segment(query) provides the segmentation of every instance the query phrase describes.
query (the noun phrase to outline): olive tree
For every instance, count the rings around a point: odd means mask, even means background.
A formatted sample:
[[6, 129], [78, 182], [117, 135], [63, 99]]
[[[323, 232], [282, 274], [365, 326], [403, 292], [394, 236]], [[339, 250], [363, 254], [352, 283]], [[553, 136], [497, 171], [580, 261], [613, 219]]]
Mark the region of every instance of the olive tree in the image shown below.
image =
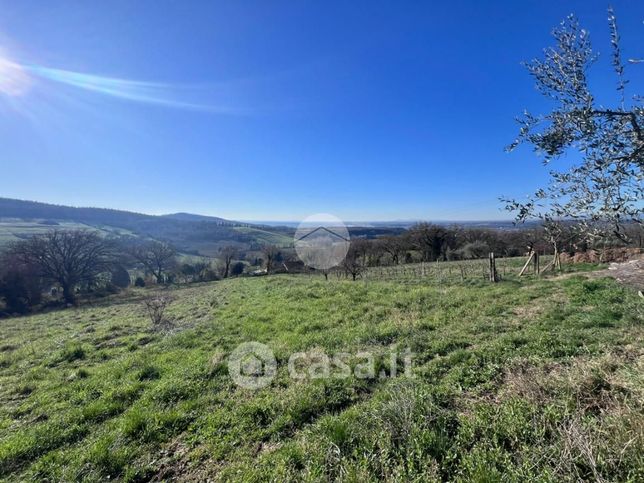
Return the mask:
[[534, 115], [526, 111], [518, 121], [521, 126], [519, 136], [507, 149], [511, 151], [524, 142], [531, 145], [536, 152], [543, 156], [545, 165], [553, 165], [555, 160], [568, 155], [573, 162], [570, 168], [550, 170], [550, 184], [538, 190], [526, 201], [502, 198], [509, 210], [515, 212], [520, 222], [533, 218], [541, 219], [551, 227], [563, 220], [574, 220], [583, 234], [589, 238], [614, 236], [623, 241], [627, 240], [624, 227], [630, 223], [640, 223], [642, 215], [644, 151], [644, 106], [640, 95], [627, 96], [627, 83], [616, 20], [613, 10], [609, 9], [608, 21], [612, 51], [611, 63], [616, 77], [616, 97], [612, 106], [600, 105], [589, 84], [587, 73], [598, 57], [592, 50], [589, 36], [572, 14], [552, 32], [557, 45], [544, 50], [544, 57], [525, 64], [539, 91], [553, 102], [554, 106], [550, 114]]

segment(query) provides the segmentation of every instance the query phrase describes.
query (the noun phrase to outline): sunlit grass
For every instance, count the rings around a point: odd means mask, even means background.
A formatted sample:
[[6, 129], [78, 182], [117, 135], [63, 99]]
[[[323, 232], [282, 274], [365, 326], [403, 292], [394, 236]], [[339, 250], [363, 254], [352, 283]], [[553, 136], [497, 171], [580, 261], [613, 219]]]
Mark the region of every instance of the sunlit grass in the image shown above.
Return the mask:
[[[300, 276], [274, 276], [231, 280], [172, 290], [176, 300], [167, 311], [177, 329], [169, 335], [152, 331], [140, 302], [147, 290], [134, 291], [101, 305], [0, 321], [0, 473], [6, 479], [90, 480], [159, 478], [269, 480], [487, 480], [569, 480], [602, 478], [619, 482], [642, 478], [643, 421], [642, 308], [637, 296], [608, 279], [588, 280], [582, 276], [556, 280], [508, 279], [496, 285], [477, 280], [437, 284], [429, 279], [412, 284], [372, 280], [356, 282]], [[330, 353], [368, 350], [380, 354], [407, 346], [414, 352], [414, 378], [290, 380], [285, 363], [293, 352], [317, 348]], [[269, 387], [255, 392], [237, 388], [228, 375], [224, 357], [241, 342], [252, 340], [270, 345], [279, 363], [278, 375]]]

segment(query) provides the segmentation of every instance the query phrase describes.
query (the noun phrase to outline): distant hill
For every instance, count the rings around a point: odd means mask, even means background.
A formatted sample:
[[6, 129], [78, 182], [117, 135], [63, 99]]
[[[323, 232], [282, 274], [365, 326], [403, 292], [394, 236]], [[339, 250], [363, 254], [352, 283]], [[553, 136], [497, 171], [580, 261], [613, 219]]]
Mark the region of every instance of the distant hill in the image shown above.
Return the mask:
[[293, 243], [291, 229], [262, 227], [226, 220], [221, 218], [183, 213], [161, 216], [157, 216], [112, 209], [63, 206], [37, 202], [4, 198], [0, 198], [0, 243], [22, 238], [57, 227], [70, 227], [93, 228], [117, 236], [127, 235], [166, 241], [175, 245], [183, 252], [198, 255], [214, 256], [220, 247], [231, 244], [244, 248], [255, 248], [267, 243], [283, 246]]
[[182, 212], [170, 214], [162, 215], [160, 216], [164, 218], [179, 220], [184, 221], [204, 221], [219, 222], [236, 223], [222, 218], [211, 216], [187, 213]]
[[118, 224], [129, 224], [156, 218], [154, 216], [125, 211], [102, 208], [82, 207], [74, 207], [37, 202], [5, 198], [0, 198], [0, 218], [14, 218], [26, 220], [50, 219], [53, 220], [70, 220], [105, 224], [118, 226]]
[[[53, 229], [95, 229], [108, 236], [131, 236], [170, 242], [185, 254], [215, 256], [220, 248], [227, 245], [234, 245], [242, 249], [256, 249], [268, 244], [284, 247], [293, 244], [294, 227], [258, 225], [227, 220], [222, 218], [181, 212], [158, 216], [120, 210], [101, 208], [64, 206], [31, 201], [4, 198], [0, 198], [0, 246], [15, 240], [22, 239]], [[349, 230], [352, 237], [374, 238], [374, 237], [401, 233], [405, 229], [390, 227], [368, 227], [350, 226]]]

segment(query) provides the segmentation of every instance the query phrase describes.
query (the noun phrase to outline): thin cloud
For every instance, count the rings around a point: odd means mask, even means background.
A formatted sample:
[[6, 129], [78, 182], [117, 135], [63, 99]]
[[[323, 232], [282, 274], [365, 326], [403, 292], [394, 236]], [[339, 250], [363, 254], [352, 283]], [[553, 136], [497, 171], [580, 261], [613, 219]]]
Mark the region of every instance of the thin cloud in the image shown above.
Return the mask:
[[172, 108], [204, 111], [221, 114], [248, 114], [252, 110], [236, 107], [232, 107], [198, 99], [200, 97], [212, 97], [216, 90], [216, 86], [206, 86], [194, 87], [107, 77], [64, 70], [35, 65], [21, 65], [24, 70], [34, 76], [51, 81], [64, 84], [88, 91], [117, 98], [145, 104], [157, 105]]

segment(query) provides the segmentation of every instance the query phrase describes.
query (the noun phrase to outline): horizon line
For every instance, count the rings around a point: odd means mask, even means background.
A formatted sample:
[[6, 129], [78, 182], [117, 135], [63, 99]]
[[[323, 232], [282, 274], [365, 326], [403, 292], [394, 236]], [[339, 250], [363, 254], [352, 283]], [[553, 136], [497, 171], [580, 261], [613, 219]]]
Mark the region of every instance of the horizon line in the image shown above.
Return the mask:
[[[257, 218], [253, 219], [243, 217], [239, 218], [231, 217], [230, 218], [215, 214], [206, 214], [182, 210], [174, 211], [163, 213], [156, 213], [141, 211], [134, 209], [116, 208], [101, 206], [97, 206], [66, 204], [61, 204], [54, 202], [43, 201], [6, 197], [0, 197], [0, 200], [14, 201], [80, 209], [95, 209], [119, 211], [149, 216], [156, 216], [160, 217], [182, 213], [199, 216], [220, 218], [226, 221], [234, 222], [258, 224], [267, 223], [285, 223], [292, 224], [301, 223], [303, 219], [261, 219]], [[344, 223], [352, 224], [365, 223], [419, 223], [423, 222], [434, 223], [498, 223], [503, 222], [514, 223], [513, 218], [485, 218], [477, 219], [473, 218], [465, 219], [435, 218], [415, 218], [379, 219], [375, 218], [369, 219], [351, 219], [343, 220]], [[1, 213], [0, 218], [4, 218]]]

